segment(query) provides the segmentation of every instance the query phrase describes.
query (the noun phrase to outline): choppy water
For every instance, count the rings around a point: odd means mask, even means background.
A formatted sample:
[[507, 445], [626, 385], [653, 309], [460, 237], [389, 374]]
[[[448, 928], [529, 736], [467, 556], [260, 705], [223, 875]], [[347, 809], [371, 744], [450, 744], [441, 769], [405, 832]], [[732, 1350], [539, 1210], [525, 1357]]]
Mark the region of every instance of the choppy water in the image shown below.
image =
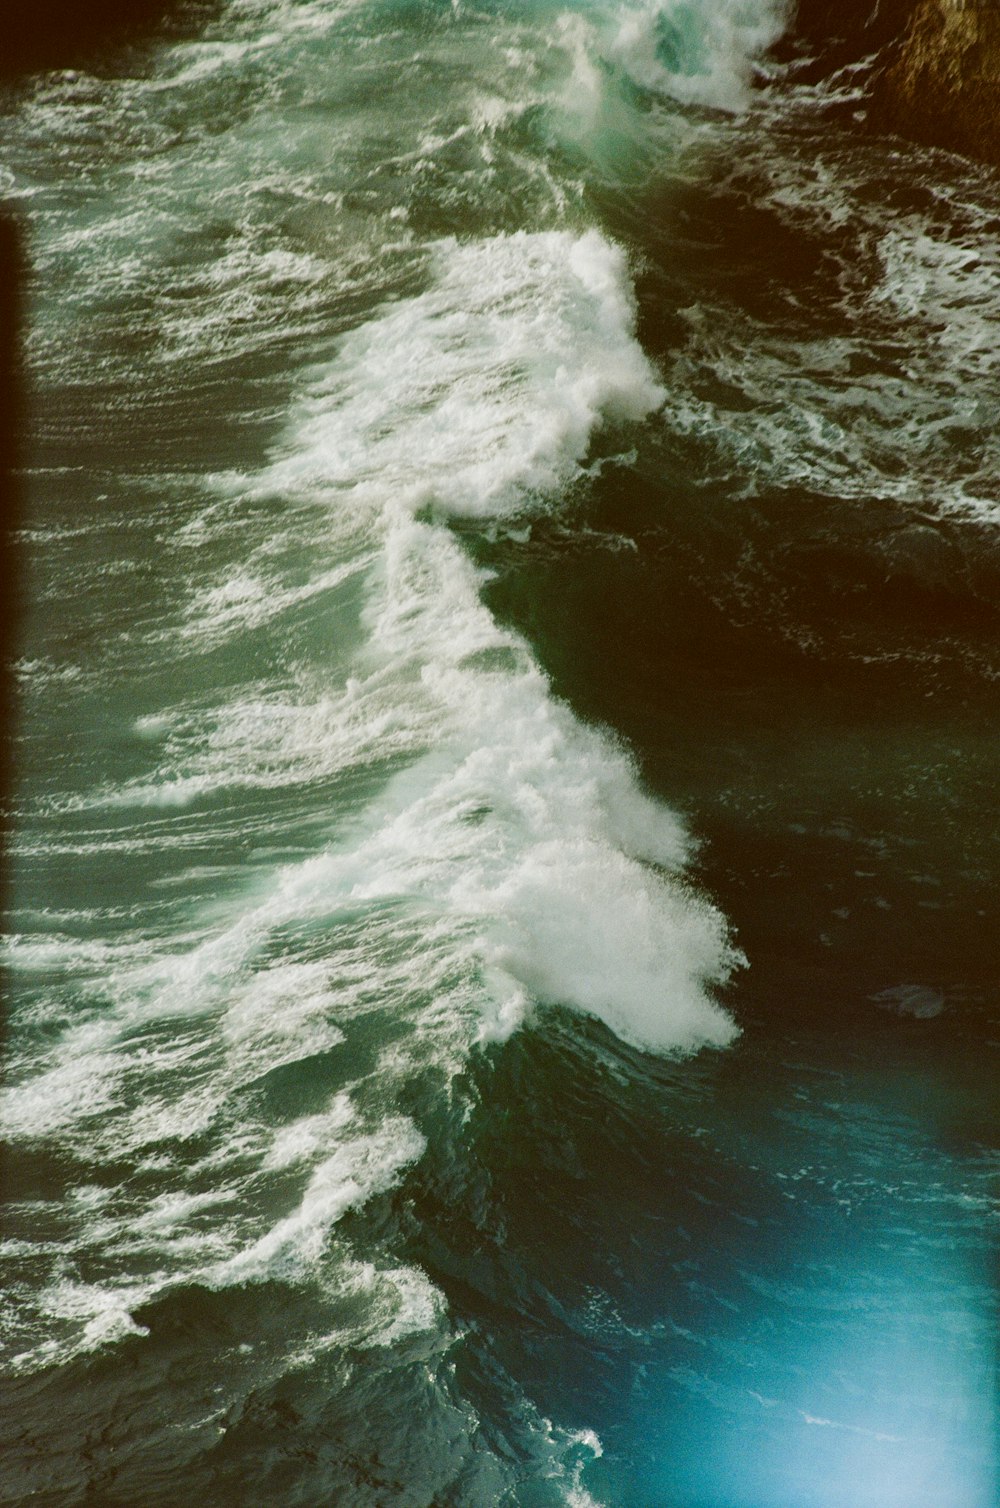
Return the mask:
[[3, 1501], [594, 1508], [991, 1508], [996, 1495], [995, 1244], [997, 989], [996, 679], [1000, 665], [1000, 182], [992, 172], [862, 132], [862, 74], [810, 87], [758, 61], [784, 21], [768, 0], [578, 6], [233, 0], [197, 39], [154, 50], [143, 76], [48, 75], [6, 103], [5, 186], [24, 223], [35, 273], [27, 337], [32, 384], [24, 557], [32, 606], [23, 628], [8, 1052]]

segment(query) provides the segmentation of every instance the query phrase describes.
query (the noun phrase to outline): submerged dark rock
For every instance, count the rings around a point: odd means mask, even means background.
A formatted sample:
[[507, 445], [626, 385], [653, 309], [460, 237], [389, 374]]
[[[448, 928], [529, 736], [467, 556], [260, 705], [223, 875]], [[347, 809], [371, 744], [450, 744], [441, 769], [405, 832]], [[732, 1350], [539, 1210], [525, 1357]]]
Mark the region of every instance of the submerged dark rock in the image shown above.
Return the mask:
[[963, 585], [963, 559], [960, 548], [939, 529], [925, 524], [913, 523], [891, 533], [879, 542], [879, 550], [885, 562], [886, 581], [907, 584], [929, 593], [958, 593]]
[[945, 1010], [945, 998], [941, 990], [923, 985], [906, 984], [886, 989], [870, 997], [878, 1007], [898, 1016], [922, 1020], [934, 1019]]

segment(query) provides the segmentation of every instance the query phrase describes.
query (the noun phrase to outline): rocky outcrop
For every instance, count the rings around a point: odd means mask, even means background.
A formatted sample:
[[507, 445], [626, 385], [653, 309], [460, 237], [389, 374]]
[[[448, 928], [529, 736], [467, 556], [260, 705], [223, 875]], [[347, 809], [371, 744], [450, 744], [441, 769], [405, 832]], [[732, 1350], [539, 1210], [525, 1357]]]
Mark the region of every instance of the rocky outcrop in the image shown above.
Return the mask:
[[872, 54], [878, 55], [870, 95], [869, 121], [876, 129], [897, 132], [919, 141], [1000, 164], [1000, 0], [798, 0], [790, 34], [791, 43], [813, 55], [812, 76], [820, 76]]
[[11, 80], [43, 70], [90, 66], [104, 54], [133, 46], [162, 27], [184, 36], [196, 28], [215, 6], [214, 0], [6, 0], [0, 31], [0, 80]]
[[815, 56], [814, 73], [821, 74], [898, 44], [906, 31], [917, 0], [798, 0], [793, 9], [789, 38], [803, 45]]
[[918, 140], [1000, 164], [1000, 0], [918, 0], [896, 54], [875, 82], [871, 118], [877, 126], [896, 130]]

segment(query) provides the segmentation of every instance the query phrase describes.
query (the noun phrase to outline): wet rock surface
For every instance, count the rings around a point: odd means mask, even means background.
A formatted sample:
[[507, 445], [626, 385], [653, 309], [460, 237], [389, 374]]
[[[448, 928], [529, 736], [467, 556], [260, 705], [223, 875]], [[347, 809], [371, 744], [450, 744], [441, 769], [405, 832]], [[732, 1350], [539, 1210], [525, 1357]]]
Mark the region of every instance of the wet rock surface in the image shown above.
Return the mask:
[[1000, 7], [995, 0], [919, 0], [894, 59], [877, 80], [872, 115], [874, 124], [894, 129], [923, 142], [1000, 164]]
[[48, 70], [91, 67], [110, 51], [121, 65], [121, 52], [139, 44], [151, 34], [162, 29], [181, 35], [187, 35], [218, 7], [214, 0], [91, 0], [86, 5], [77, 0], [48, 0], [40, 5], [28, 0], [7, 0], [0, 44], [0, 83]]
[[798, 0], [789, 36], [790, 46], [816, 53], [805, 73], [820, 76], [874, 54], [877, 59], [868, 111], [869, 123], [878, 130], [895, 132], [927, 144], [1000, 164], [1000, 0], [846, 0], [839, 4], [826, 0]]
[[789, 37], [817, 55], [811, 71], [818, 75], [882, 50], [899, 44], [909, 25], [915, 6], [915, 0], [860, 0], [799, 0], [794, 8]]

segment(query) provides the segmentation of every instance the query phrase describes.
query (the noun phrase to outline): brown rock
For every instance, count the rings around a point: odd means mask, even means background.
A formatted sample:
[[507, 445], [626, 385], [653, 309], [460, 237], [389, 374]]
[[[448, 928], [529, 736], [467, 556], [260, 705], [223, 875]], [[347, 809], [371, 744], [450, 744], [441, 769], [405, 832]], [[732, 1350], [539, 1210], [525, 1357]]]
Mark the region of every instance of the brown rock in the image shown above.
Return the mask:
[[5, 0], [0, 41], [0, 88], [8, 81], [50, 69], [93, 68], [105, 56], [115, 72], [123, 66], [122, 51], [160, 33], [179, 36], [192, 35], [219, 6], [220, 0], [39, 0]]
[[898, 51], [875, 85], [870, 119], [877, 127], [895, 130], [914, 139], [1000, 164], [1000, 0], [918, 0]]
[[905, 33], [918, 0], [795, 0], [788, 39], [792, 43], [804, 43], [810, 51], [816, 48], [819, 75], [897, 44]]

